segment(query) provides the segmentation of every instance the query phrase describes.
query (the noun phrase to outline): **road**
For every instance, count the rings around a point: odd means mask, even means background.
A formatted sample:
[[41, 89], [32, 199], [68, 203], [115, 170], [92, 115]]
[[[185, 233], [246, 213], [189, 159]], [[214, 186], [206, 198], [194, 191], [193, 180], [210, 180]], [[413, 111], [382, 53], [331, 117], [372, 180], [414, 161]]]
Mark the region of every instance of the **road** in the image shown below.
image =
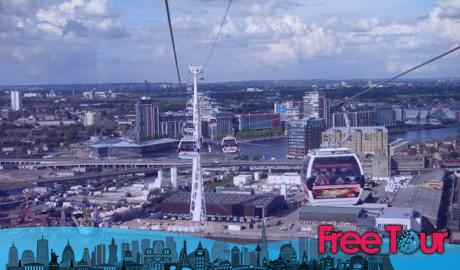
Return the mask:
[[[185, 168], [191, 166], [191, 160], [169, 159], [160, 160], [156, 159], [73, 159], [65, 158], [43, 159], [4, 159], [6, 158], [0, 160], [0, 166], [6, 166], [11, 165], [35, 168], [60, 168], [83, 167], [90, 167], [94, 168], [98, 167], [105, 168], [153, 168], [172, 167]], [[268, 167], [266, 168], [289, 167], [300, 168], [302, 162], [298, 160], [265, 160], [259, 161], [237, 160], [227, 160], [219, 158], [204, 159], [202, 167], [214, 167], [218, 166], [223, 167]]]

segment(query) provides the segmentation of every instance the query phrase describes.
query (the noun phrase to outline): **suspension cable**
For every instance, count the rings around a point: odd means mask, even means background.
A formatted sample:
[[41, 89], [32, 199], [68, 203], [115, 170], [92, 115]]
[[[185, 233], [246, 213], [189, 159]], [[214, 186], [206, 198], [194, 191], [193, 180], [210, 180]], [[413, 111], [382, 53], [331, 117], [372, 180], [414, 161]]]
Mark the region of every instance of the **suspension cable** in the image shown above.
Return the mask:
[[168, 0], [165, 0], [165, 4], [166, 8], [168, 22], [170, 35], [173, 49], [175, 63], [177, 76], [180, 90], [181, 98], [182, 96], [182, 86], [179, 68], [178, 60], [175, 43], [172, 25], [171, 20], [169, 5]]
[[338, 107], [342, 106], [347, 102], [355, 98], [372, 90], [373, 89], [380, 87], [401, 77], [428, 64], [446, 56], [460, 49], [460, 45], [457, 46], [441, 54], [426, 61], [407, 70], [379, 84], [373, 85], [366, 89], [354, 95], [349, 98], [345, 98], [345, 100], [341, 101], [334, 105], [332, 105], [324, 109], [329, 109], [333, 107]]
[[217, 41], [219, 37], [225, 23], [227, 15], [229, 11], [232, 1], [233, 0], [229, 0], [226, 10], [220, 25], [216, 38], [215, 38], [210, 51], [203, 66], [203, 70], [206, 67], [211, 57]]

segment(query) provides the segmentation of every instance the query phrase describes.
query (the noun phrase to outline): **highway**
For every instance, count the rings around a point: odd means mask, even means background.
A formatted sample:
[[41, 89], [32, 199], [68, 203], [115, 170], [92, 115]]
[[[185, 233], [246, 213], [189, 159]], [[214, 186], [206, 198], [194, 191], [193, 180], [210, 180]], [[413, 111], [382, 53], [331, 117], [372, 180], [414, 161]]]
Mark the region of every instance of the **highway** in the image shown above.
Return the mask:
[[[0, 166], [6, 166], [11, 165], [20, 166], [23, 168], [71, 168], [75, 167], [106, 168], [169, 168], [171, 167], [186, 168], [191, 166], [191, 161], [176, 159], [166, 159], [162, 160], [154, 159], [73, 159], [56, 158], [52, 159], [0, 159]], [[268, 169], [273, 168], [300, 168], [301, 164], [301, 160], [265, 160], [259, 161], [237, 160], [228, 160], [216, 158], [204, 159], [203, 163], [203, 167], [237, 167], [264, 168]]]

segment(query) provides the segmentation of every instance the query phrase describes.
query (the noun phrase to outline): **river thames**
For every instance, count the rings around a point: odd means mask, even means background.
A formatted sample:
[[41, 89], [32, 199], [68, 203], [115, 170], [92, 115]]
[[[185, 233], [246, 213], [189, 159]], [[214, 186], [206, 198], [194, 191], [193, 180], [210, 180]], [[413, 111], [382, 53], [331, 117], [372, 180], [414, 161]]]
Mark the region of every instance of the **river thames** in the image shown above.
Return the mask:
[[[246, 155], [252, 158], [259, 156], [268, 159], [285, 159], [287, 151], [287, 143], [286, 138], [276, 138], [274, 139], [258, 140], [253, 142], [245, 143], [240, 143], [239, 147], [241, 154]], [[423, 143], [431, 139], [438, 140], [443, 140], [449, 138], [455, 138], [460, 137], [460, 127], [447, 127], [449, 128], [418, 130], [410, 130], [402, 132], [389, 133], [389, 142], [393, 141], [398, 138], [403, 138], [410, 141], [415, 141]]]

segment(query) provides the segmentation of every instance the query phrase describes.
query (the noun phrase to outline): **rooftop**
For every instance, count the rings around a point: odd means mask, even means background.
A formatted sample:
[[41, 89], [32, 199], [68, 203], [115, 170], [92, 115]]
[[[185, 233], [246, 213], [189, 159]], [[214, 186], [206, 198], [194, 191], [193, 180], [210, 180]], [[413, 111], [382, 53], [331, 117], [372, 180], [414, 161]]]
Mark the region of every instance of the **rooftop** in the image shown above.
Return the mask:
[[379, 218], [394, 219], [398, 219], [409, 218], [413, 216], [414, 209], [412, 208], [398, 207], [385, 207], [380, 213], [378, 217]]
[[407, 208], [412, 208], [424, 216], [433, 219], [437, 219], [438, 214], [441, 202], [442, 194], [442, 190], [428, 188], [420, 186], [410, 186], [399, 190], [395, 197], [391, 203], [392, 207]]
[[412, 185], [422, 185], [428, 182], [438, 181], [438, 182], [442, 183], [446, 173], [444, 170], [436, 170], [434, 171], [419, 175], [413, 178], [411, 182]]
[[386, 132], [388, 131], [386, 127], [384, 126], [354, 126], [354, 127], [347, 128], [349, 127], [336, 127], [327, 129], [326, 132], [340, 131], [341, 132], [348, 132], [349, 130], [354, 131], [358, 130], [368, 132], [379, 130]]
[[168, 144], [177, 142], [179, 141], [175, 139], [165, 138], [153, 140], [142, 142], [138, 142], [126, 137], [117, 137], [119, 138], [114, 138], [100, 141], [100, 142], [93, 143], [91, 146], [95, 148], [112, 147], [142, 147], [159, 145], [164, 144]]
[[391, 148], [398, 148], [404, 146], [408, 144], [410, 144], [410, 142], [402, 138], [399, 138], [394, 141], [390, 143], [389, 144]]
[[[257, 194], [248, 195], [240, 194], [213, 193], [212, 193], [205, 192], [205, 198], [206, 204], [230, 205], [243, 204], [250, 204], [256, 207], [261, 208], [268, 207], [271, 202], [275, 199], [280, 196], [275, 195]], [[174, 193], [165, 199], [162, 203], [190, 203], [190, 192], [184, 192], [182, 191]]]

